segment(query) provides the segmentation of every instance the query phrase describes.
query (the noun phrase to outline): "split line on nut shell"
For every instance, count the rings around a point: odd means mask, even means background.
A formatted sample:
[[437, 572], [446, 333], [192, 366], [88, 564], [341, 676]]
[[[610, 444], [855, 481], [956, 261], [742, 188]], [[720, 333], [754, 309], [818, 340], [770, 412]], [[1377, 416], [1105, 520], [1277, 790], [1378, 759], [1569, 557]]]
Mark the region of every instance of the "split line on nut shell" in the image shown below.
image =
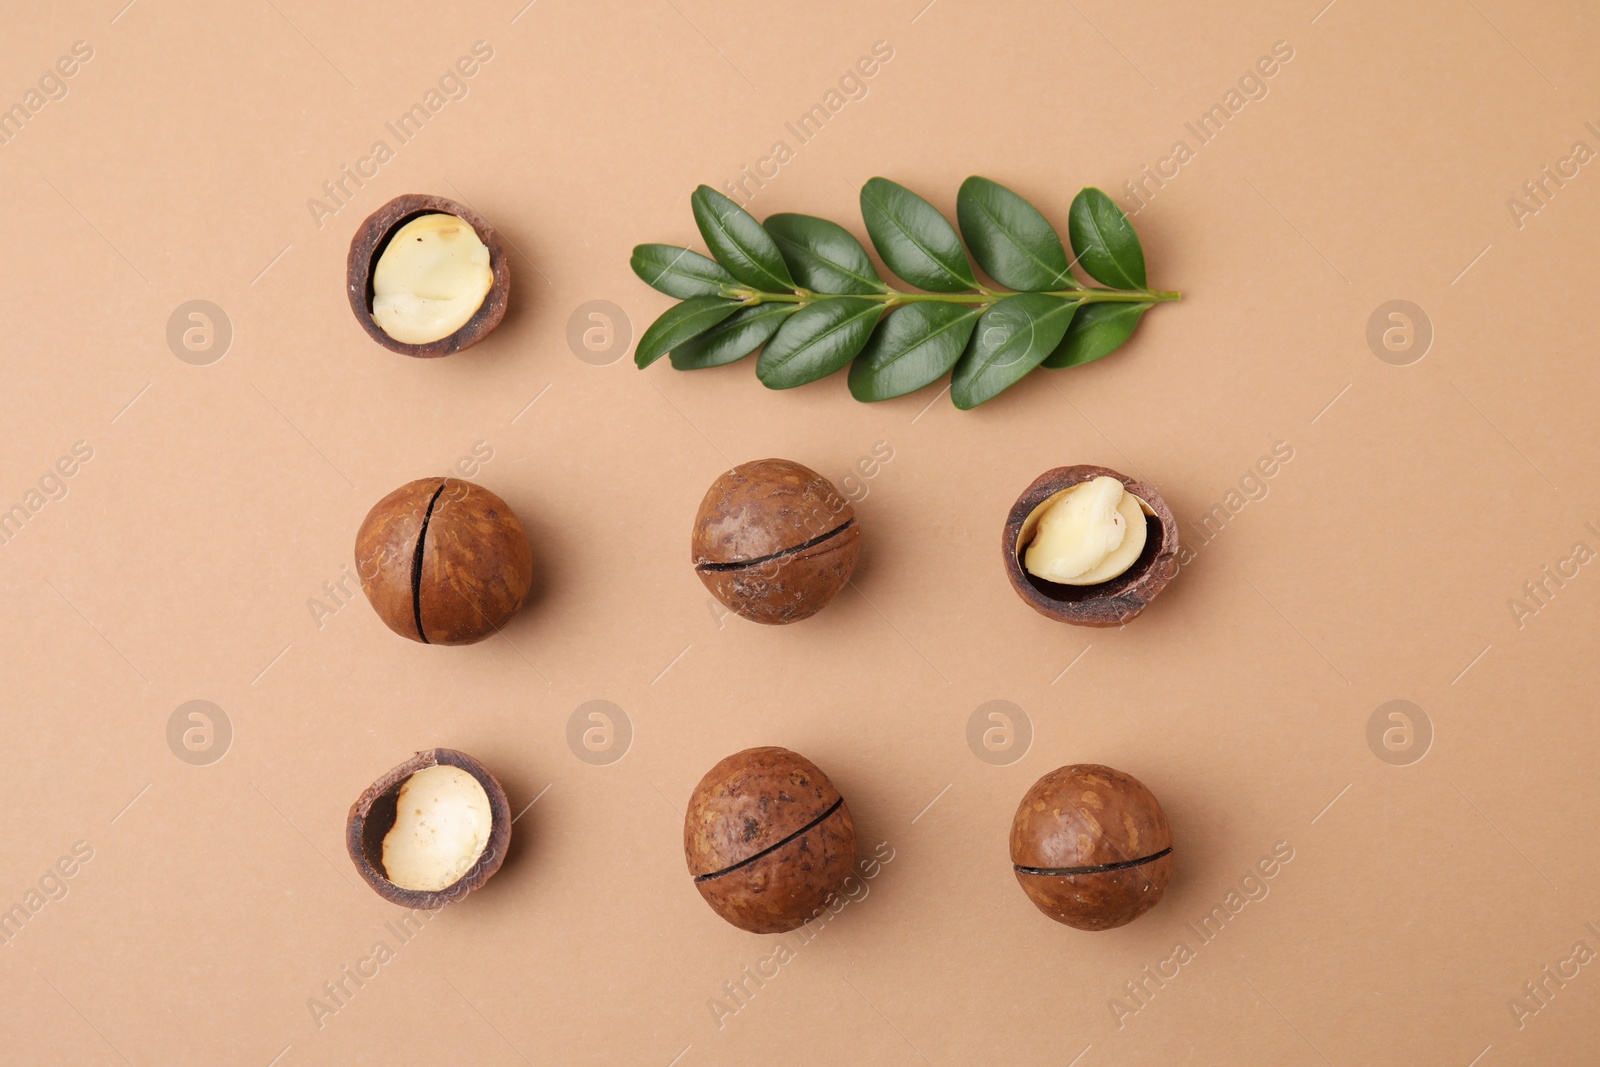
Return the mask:
[[1019, 873], [1044, 876], [1067, 876], [1103, 873], [1133, 868], [1154, 862], [1172, 853], [1174, 849], [1170, 846], [1144, 858], [1096, 865], [1051, 868], [1014, 865], [1014, 869]]
[[422, 621], [421, 586], [425, 547], [429, 523], [437, 502], [449, 479], [442, 479], [430, 500], [421, 522], [414, 551], [412, 565], [412, 590], [414, 619], [420, 643], [429, 643]]
[[808, 823], [772, 845], [734, 864], [715, 872], [696, 876], [694, 882], [702, 882], [712, 880], [745, 867], [783, 847], [816, 828], [842, 807], [844, 801], [842, 796], [837, 799], [824, 811]]
[[706, 572], [725, 572], [738, 570], [771, 562], [797, 554], [823, 543], [853, 526], [857, 520], [853, 517], [840, 526], [792, 547], [766, 555], [746, 560], [727, 562], [709, 562], [697, 564], [696, 570]]

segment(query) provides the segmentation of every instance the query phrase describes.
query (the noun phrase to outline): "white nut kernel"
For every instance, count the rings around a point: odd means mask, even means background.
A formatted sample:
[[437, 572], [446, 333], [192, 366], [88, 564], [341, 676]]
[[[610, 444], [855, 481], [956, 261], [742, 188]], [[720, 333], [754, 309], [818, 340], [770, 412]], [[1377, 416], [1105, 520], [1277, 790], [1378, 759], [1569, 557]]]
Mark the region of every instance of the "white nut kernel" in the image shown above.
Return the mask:
[[457, 767], [440, 764], [420, 770], [401, 784], [397, 799], [396, 821], [382, 841], [382, 862], [387, 879], [403, 889], [432, 892], [446, 888], [462, 878], [483, 854], [489, 842], [492, 820], [491, 806], [482, 784], [472, 775]]
[[1024, 553], [1024, 567], [1037, 578], [1064, 585], [1083, 586], [1105, 583], [1129, 570], [1144, 548], [1146, 537], [1145, 513], [1138, 498], [1126, 492], [1118, 478], [1101, 476], [1058, 492], [1040, 507], [1035, 535]]
[[377, 325], [392, 338], [406, 344], [425, 344], [454, 334], [474, 316], [494, 282], [489, 251], [470, 224], [455, 215], [436, 213], [421, 216], [407, 223], [395, 233], [374, 266], [372, 316]]

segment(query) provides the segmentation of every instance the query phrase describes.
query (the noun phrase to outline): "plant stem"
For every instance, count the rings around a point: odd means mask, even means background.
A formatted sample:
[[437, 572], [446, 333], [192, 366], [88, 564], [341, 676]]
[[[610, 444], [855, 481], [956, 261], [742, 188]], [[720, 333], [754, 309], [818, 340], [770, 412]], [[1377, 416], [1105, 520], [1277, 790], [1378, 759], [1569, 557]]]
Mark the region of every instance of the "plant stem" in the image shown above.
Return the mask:
[[[917, 293], [894, 290], [865, 294], [822, 294], [800, 288], [791, 292], [769, 293], [746, 288], [727, 290], [727, 295], [740, 300], [748, 307], [766, 303], [793, 303], [805, 305], [821, 300], [846, 298], [882, 301], [889, 309], [914, 302], [939, 302], [987, 306], [1014, 293], [984, 289], [978, 291], [954, 293]], [[1181, 299], [1181, 293], [1173, 291], [1149, 290], [1119, 290], [1092, 288], [1078, 288], [1040, 294], [1059, 297], [1081, 303], [1119, 302], [1126, 303], [1149, 303], [1177, 301]]]

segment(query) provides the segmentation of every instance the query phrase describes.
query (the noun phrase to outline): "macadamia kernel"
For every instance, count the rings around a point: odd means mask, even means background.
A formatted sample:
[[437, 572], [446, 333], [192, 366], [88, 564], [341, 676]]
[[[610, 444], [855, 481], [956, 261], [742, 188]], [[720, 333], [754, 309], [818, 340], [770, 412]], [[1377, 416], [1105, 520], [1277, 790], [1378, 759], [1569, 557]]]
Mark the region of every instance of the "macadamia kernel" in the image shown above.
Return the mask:
[[378, 259], [372, 275], [373, 294], [372, 317], [379, 327], [392, 338], [405, 344], [425, 344], [450, 336], [472, 319], [494, 283], [489, 251], [471, 225], [455, 215], [436, 213], [415, 218], [396, 232]]
[[391, 882], [404, 889], [431, 892], [445, 889], [461, 879], [481, 857], [489, 842], [492, 819], [490, 803], [484, 788], [473, 775], [455, 766], [440, 764], [417, 771], [401, 785], [396, 804], [396, 821], [381, 843], [384, 872]]
[[1138, 560], [1146, 542], [1146, 524], [1140, 500], [1127, 492], [1117, 477], [1101, 476], [1060, 491], [1042, 505], [1034, 537], [1025, 552], [1024, 564], [1028, 572], [1044, 580], [1065, 585], [1084, 586], [1104, 583], [1126, 572]]

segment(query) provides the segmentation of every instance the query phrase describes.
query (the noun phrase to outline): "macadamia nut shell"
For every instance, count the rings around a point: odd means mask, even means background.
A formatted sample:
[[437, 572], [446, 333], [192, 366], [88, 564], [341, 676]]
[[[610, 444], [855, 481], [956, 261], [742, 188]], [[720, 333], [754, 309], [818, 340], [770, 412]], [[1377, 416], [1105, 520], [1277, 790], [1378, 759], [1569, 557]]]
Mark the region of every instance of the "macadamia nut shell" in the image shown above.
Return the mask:
[[[1003, 528], [1001, 547], [1005, 573], [1018, 596], [1039, 613], [1057, 621], [1096, 627], [1120, 626], [1139, 615], [1168, 584], [1178, 570], [1179, 539], [1177, 521], [1161, 496], [1153, 487], [1108, 468], [1094, 465], [1078, 465], [1052, 469], [1039, 476], [1012, 505]], [[1122, 574], [1098, 585], [1076, 586], [1058, 584], [1036, 577], [1026, 570], [1023, 560], [1030, 519], [1056, 492], [1101, 476], [1114, 477], [1148, 509], [1146, 543], [1138, 559]]]
[[[353, 236], [347, 258], [347, 297], [356, 320], [373, 340], [391, 351], [418, 358], [434, 358], [459, 352], [482, 340], [499, 325], [505, 314], [509, 296], [510, 270], [502, 239], [488, 220], [471, 208], [446, 198], [424, 194], [404, 194], [383, 205], [360, 225]], [[410, 344], [391, 337], [374, 321], [372, 275], [379, 258], [398, 229], [419, 216], [436, 213], [455, 215], [471, 226], [488, 250], [493, 283], [472, 317], [451, 335], [423, 344]]]
[[1172, 838], [1166, 816], [1155, 796], [1134, 777], [1102, 765], [1083, 764], [1061, 767], [1037, 781], [1021, 799], [1010, 833], [1010, 853], [1018, 882], [1039, 910], [1054, 920], [1081, 930], [1098, 931], [1126, 925], [1160, 901], [1173, 871]]
[[765, 747], [741, 751], [719, 762], [703, 777], [690, 798], [685, 820], [684, 843], [687, 865], [703, 898], [717, 914], [736, 927], [755, 933], [777, 933], [795, 929], [825, 909], [854, 869], [856, 854], [854, 824], [845, 802], [826, 775], [806, 758], [784, 748]]
[[709, 488], [698, 510], [692, 537], [692, 560], [704, 585], [720, 602], [745, 619], [766, 624], [786, 624], [810, 617], [827, 605], [851, 578], [859, 551], [860, 528], [852, 507], [827, 479], [798, 463], [778, 458], [744, 463], [722, 474]]

